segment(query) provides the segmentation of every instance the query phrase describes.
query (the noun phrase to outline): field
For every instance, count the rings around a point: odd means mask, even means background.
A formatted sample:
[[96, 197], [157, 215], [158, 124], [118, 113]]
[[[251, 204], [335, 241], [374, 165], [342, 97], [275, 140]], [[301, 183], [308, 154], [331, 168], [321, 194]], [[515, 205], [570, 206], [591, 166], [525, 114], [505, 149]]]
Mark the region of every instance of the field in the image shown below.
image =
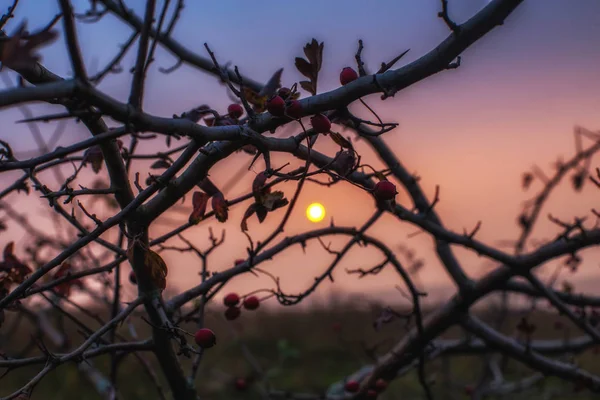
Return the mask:
[[[334, 382], [339, 381], [372, 361], [372, 357], [384, 353], [407, 329], [406, 321], [399, 319], [385, 325], [377, 332], [372, 325], [381, 310], [380, 306], [358, 308], [353, 302], [299, 312], [286, 308], [243, 313], [239, 319], [229, 323], [222, 318], [220, 308], [208, 309], [204, 323], [217, 333], [217, 345], [205, 352], [196, 381], [202, 399], [260, 399], [256, 382], [243, 391], [237, 390], [234, 383], [240, 377], [251, 378], [257, 375], [257, 368], [251, 365], [254, 360], [273, 388], [279, 391], [310, 393], [322, 393]], [[482, 356], [452, 356], [428, 362], [426, 370], [437, 400], [469, 399], [464, 386], [475, 384], [484, 366]], [[60, 367], [48, 375], [35, 389], [32, 399], [55, 400], [103, 399], [78, 370], [74, 363]], [[117, 379], [120, 383], [119, 399], [136, 400], [160, 399], [154, 384], [167, 388], [151, 353], [141, 353], [157, 377], [152, 379], [133, 356], [123, 358]], [[573, 384], [549, 378], [531, 388], [508, 395], [513, 399], [594, 399], [594, 395], [585, 391], [575, 392]], [[411, 372], [395, 381], [378, 398], [382, 400], [405, 399], [420, 399], [425, 398], [415, 373]], [[555, 324], [561, 317], [537, 311], [528, 318], [536, 325], [535, 339], [555, 338], [578, 335], [575, 330], [556, 329]], [[0, 336], [0, 351], [9, 355], [19, 353], [37, 332], [24, 322], [12, 337]], [[6, 396], [25, 383], [40, 370], [41, 365], [13, 370], [0, 381], [0, 396]], [[593, 372], [600, 373], [600, 364], [593, 348], [573, 357], [579, 365]], [[514, 361], [509, 361], [504, 376], [507, 381], [523, 379], [535, 374], [528, 368]], [[108, 376], [110, 369], [110, 357], [93, 358], [93, 365]], [[513, 311], [508, 317], [505, 332], [513, 334], [522, 314]], [[135, 328], [140, 338], [148, 337], [148, 328], [142, 320], [136, 318]], [[77, 334], [75, 325], [65, 320], [64, 325], [74, 338], [83, 336]], [[4, 336], [16, 315], [12, 312], [0, 331]], [[489, 321], [495, 314], [492, 309], [479, 312], [480, 317]], [[76, 316], [92, 326], [99, 326], [89, 316]], [[454, 330], [445, 334], [446, 338], [458, 337], [460, 330]], [[118, 332], [129, 336], [129, 328], [125, 323]], [[193, 325], [181, 326], [190, 331], [194, 331]], [[53, 349], [47, 338], [43, 344]], [[38, 349], [34, 347], [31, 352], [40, 354]]]

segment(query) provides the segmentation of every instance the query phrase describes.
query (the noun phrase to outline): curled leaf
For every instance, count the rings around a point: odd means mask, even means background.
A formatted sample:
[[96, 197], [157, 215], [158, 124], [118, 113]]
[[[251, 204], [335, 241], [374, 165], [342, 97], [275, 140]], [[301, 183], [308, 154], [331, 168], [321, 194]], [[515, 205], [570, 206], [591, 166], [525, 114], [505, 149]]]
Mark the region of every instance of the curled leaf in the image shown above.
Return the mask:
[[208, 201], [210, 196], [205, 193], [197, 191], [193, 193], [192, 200], [192, 204], [193, 210], [189, 217], [189, 223], [193, 224], [197, 224], [203, 218], [206, 211]]
[[92, 166], [92, 170], [97, 174], [101, 169], [104, 160], [102, 151], [100, 147], [96, 145], [91, 147], [84, 152], [83, 159], [82, 163], [86, 164], [90, 162]]
[[246, 231], [248, 230], [247, 221], [256, 211], [257, 205], [256, 203], [251, 203], [245, 212], [241, 222], [241, 227], [242, 231]]
[[262, 172], [258, 174], [257, 175], [252, 184], [252, 191], [255, 198], [258, 203], [262, 197], [267, 191], [265, 190], [265, 186], [268, 179], [266, 172]]
[[41, 46], [45, 46], [53, 42], [58, 36], [57, 30], [48, 30], [42, 31], [32, 34], [27, 34], [26, 29], [26, 22], [23, 22], [12, 36], [8, 37], [3, 37], [0, 43], [0, 60], [2, 64], [12, 69], [24, 68], [30, 66], [34, 63], [39, 62], [41, 58], [37, 52]]
[[285, 206], [288, 204], [288, 200], [284, 198], [284, 193], [280, 191], [276, 191], [274, 192], [265, 194], [262, 199], [261, 205], [262, 205], [269, 211], [273, 211], [277, 209]]
[[334, 140], [335, 143], [346, 149], [353, 149], [353, 147], [350, 141], [345, 138], [339, 133], [331, 131], [330, 133], [330, 137]]
[[147, 271], [152, 281], [156, 286], [162, 290], [166, 289], [166, 277], [168, 273], [168, 269], [166, 264], [159, 254], [151, 250], [148, 250], [145, 258]]
[[212, 198], [212, 207], [216, 217], [218, 221], [223, 223], [227, 221], [228, 217], [228, 206], [223, 194], [219, 190]]
[[332, 169], [342, 176], [346, 176], [354, 170], [356, 162], [355, 154], [354, 151], [348, 150], [342, 150], [337, 153], [334, 161], [332, 164]]

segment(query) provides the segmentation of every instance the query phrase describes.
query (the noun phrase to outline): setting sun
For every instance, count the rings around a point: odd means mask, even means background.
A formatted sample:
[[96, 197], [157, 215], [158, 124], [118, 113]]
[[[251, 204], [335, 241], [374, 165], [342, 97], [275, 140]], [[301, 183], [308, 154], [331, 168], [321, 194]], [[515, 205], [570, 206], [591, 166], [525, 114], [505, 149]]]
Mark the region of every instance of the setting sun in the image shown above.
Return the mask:
[[308, 207], [306, 211], [307, 218], [312, 222], [319, 222], [323, 220], [325, 216], [325, 209], [323, 205], [319, 203], [313, 203], [308, 206]]

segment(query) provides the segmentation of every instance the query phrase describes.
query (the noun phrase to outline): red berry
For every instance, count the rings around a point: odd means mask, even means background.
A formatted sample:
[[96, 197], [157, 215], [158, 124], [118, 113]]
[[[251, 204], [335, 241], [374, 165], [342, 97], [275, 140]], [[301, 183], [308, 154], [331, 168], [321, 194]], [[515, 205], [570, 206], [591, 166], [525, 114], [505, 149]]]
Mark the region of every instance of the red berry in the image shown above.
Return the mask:
[[373, 193], [376, 199], [380, 201], [385, 201], [394, 199], [397, 193], [396, 187], [391, 181], [384, 180], [377, 183], [374, 188]]
[[286, 99], [291, 94], [291, 90], [290, 89], [286, 87], [283, 87], [278, 90], [277, 94], [284, 99]]
[[325, 115], [321, 114], [315, 114], [311, 119], [311, 124], [316, 133], [327, 133], [330, 131], [331, 127], [331, 123], [327, 117]]
[[129, 272], [129, 280], [132, 284], [136, 285], [137, 283], [137, 279], [135, 274], [133, 270]]
[[375, 383], [375, 390], [380, 393], [381, 392], [382, 392], [387, 388], [388, 384], [385, 380], [381, 379], [378, 379]]
[[236, 306], [240, 301], [240, 297], [235, 293], [229, 293], [229, 294], [225, 296], [223, 301], [225, 306], [230, 307]]
[[276, 116], [280, 117], [284, 115], [285, 111], [285, 102], [282, 97], [278, 96], [273, 97], [267, 101], [266, 107], [268, 112], [270, 113], [274, 116]]
[[234, 383], [235, 387], [236, 390], [243, 391], [247, 389], [248, 385], [247, 381], [243, 378], [237, 378]]
[[290, 117], [296, 119], [300, 119], [303, 115], [303, 109], [301, 103], [297, 100], [291, 100], [287, 103], [286, 110], [286, 114]]
[[373, 390], [374, 389], [369, 389], [366, 393], [366, 397], [372, 399], [377, 398], [378, 394], [377, 391]]
[[233, 320], [237, 319], [240, 315], [241, 313], [241, 309], [238, 307], [228, 307], [225, 312], [225, 318], [230, 321]]
[[343, 86], [357, 79], [358, 75], [356, 71], [350, 67], [347, 67], [343, 68], [340, 74], [340, 82]]
[[352, 380], [348, 381], [347, 381], [344, 388], [346, 389], [344, 390], [351, 393], [355, 393], [358, 392], [360, 388], [360, 384], [356, 381]]
[[232, 104], [228, 106], [228, 113], [230, 117], [237, 119], [243, 115], [244, 111], [242, 106], [238, 104]]
[[209, 329], [205, 328], [201, 328], [196, 332], [194, 336], [196, 344], [203, 349], [213, 347], [216, 343], [216, 337], [213, 331]]
[[251, 296], [244, 299], [243, 304], [244, 307], [249, 310], [255, 310], [259, 307], [260, 303], [259, 299], [255, 296]]

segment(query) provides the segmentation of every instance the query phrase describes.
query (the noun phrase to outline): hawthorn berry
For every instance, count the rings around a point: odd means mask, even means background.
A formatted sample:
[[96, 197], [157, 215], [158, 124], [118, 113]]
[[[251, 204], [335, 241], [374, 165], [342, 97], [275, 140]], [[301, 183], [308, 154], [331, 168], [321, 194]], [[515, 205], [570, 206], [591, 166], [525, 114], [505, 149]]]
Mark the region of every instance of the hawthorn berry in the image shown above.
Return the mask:
[[321, 114], [315, 114], [311, 119], [311, 124], [316, 133], [327, 133], [330, 131], [331, 127], [331, 123], [327, 117], [325, 115]]
[[223, 301], [225, 306], [230, 307], [236, 306], [240, 301], [240, 296], [235, 293], [230, 293], [224, 297]]
[[255, 310], [259, 307], [260, 303], [259, 299], [255, 296], [250, 296], [246, 298], [245, 298], [243, 302], [243, 305], [246, 309], [251, 310]]
[[345, 391], [352, 393], [355, 393], [359, 391], [360, 387], [360, 386], [359, 382], [352, 380], [348, 381], [347, 381], [344, 387]]
[[284, 116], [285, 112], [285, 102], [282, 97], [276, 95], [267, 101], [266, 107], [268, 112], [272, 114], [273, 116], [277, 116], [279, 117]]
[[386, 180], [382, 180], [376, 184], [373, 190], [373, 194], [378, 201], [385, 201], [394, 199], [397, 193], [396, 186], [391, 182]]
[[301, 103], [297, 100], [291, 100], [287, 102], [286, 110], [286, 114], [290, 117], [296, 119], [300, 119], [303, 115], [303, 109]]
[[349, 67], [344, 67], [346, 68], [343, 68], [340, 74], [340, 84], [345, 85], [357, 79], [358, 78], [358, 74], [357, 73], [353, 68]]
[[388, 384], [386, 380], [379, 378], [375, 383], [375, 390], [378, 392], [382, 392], [387, 388]]
[[244, 111], [242, 106], [234, 103], [234, 104], [229, 105], [227, 110], [230, 117], [237, 119], [242, 116]]
[[225, 318], [230, 321], [233, 320], [237, 319], [240, 315], [241, 313], [241, 309], [238, 307], [228, 307], [225, 312]]
[[247, 379], [242, 378], [237, 378], [234, 383], [235, 389], [241, 391], [247, 390], [248, 384], [246, 380]]
[[133, 270], [129, 272], [129, 280], [132, 284], [136, 285], [137, 283], [137, 279], [135, 274]]
[[197, 345], [204, 349], [212, 347], [216, 344], [216, 337], [213, 331], [207, 328], [201, 328], [195, 333], [194, 338]]

